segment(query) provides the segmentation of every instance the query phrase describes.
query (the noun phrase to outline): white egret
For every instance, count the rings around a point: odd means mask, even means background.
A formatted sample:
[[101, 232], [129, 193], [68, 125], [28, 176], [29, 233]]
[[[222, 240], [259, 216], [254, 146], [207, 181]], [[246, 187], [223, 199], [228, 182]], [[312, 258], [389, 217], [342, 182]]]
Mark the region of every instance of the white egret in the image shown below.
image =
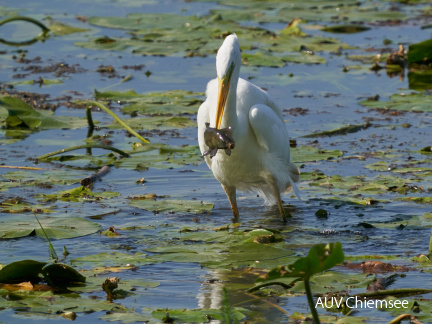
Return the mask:
[[206, 91], [206, 100], [199, 108], [197, 120], [198, 126], [198, 138], [200, 149], [202, 153], [209, 150], [204, 140], [204, 132], [206, 128], [206, 123], [217, 129], [232, 127], [233, 131], [232, 137], [235, 142], [235, 147], [229, 157], [223, 150], [219, 150], [213, 158], [206, 154], [204, 159], [216, 178], [221, 184], [230, 202], [234, 218], [239, 216], [236, 198], [236, 190], [248, 192], [258, 192], [269, 203], [277, 203], [282, 220], [286, 220], [280, 195], [292, 188], [299, 199], [299, 191], [295, 184], [299, 179], [299, 169], [291, 162], [288, 132], [280, 109], [273, 99], [263, 90], [249, 82], [239, 77], [241, 62], [241, 54], [237, 36], [233, 34], [226, 37], [216, 56], [216, 66], [217, 78], [209, 81]]

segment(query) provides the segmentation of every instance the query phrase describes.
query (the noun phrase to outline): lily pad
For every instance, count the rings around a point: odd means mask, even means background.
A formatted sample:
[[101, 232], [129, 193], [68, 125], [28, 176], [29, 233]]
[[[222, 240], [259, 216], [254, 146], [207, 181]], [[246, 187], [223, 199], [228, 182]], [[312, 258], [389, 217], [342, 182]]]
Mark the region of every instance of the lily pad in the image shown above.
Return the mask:
[[361, 105], [369, 107], [375, 109], [389, 109], [406, 111], [423, 112], [428, 112], [432, 111], [432, 96], [427, 94], [419, 93], [414, 93], [410, 94], [395, 94], [391, 96], [389, 101], [380, 101], [368, 100], [360, 102]]
[[321, 30], [328, 32], [337, 33], [348, 33], [348, 34], [361, 32], [365, 31], [370, 30], [370, 27], [368, 27], [360, 25], [336, 25], [332, 26], [325, 27]]
[[109, 253], [101, 253], [79, 257], [71, 260], [72, 263], [75, 264], [97, 266], [118, 266], [116, 265], [124, 266], [128, 264], [148, 264], [157, 263], [158, 261], [149, 258], [143, 253], [138, 252], [134, 254], [123, 253], [119, 252], [113, 252]]
[[[340, 48], [349, 48], [350, 46], [337, 40], [319, 36], [297, 37], [305, 34], [282, 34], [274, 38], [268, 30], [256, 27], [243, 26], [234, 22], [239, 20], [229, 17], [224, 19], [220, 11], [213, 10], [210, 16], [198, 18], [194, 16], [177, 16], [168, 14], [129, 14], [126, 18], [114, 17], [92, 17], [89, 21], [93, 24], [100, 26], [132, 30], [133, 37], [129, 39], [125, 38], [94, 39], [87, 42], [80, 42], [75, 45], [93, 49], [124, 50], [128, 48], [133, 48], [133, 53], [147, 55], [178, 55], [189, 56], [214, 54], [221, 43], [220, 39], [221, 30], [230, 30], [235, 31], [241, 40], [241, 50], [250, 50], [260, 44], [259, 48], [276, 52], [299, 52], [303, 46], [315, 51], [336, 51]], [[323, 63], [325, 59], [312, 55], [285, 55], [282, 59], [288, 61], [311, 63]], [[258, 62], [253, 57], [249, 57], [249, 65]], [[279, 65], [282, 63], [280, 58], [270, 58]], [[266, 65], [263, 60], [259, 60], [259, 65]], [[268, 51], [267, 56], [273, 55]], [[166, 17], [170, 17], [168, 22]], [[275, 66], [273, 62], [271, 66]]]
[[115, 101], [122, 102], [122, 104], [127, 103], [127, 105], [122, 107], [122, 111], [125, 113], [130, 113], [134, 112], [139, 114], [154, 115], [162, 115], [195, 114], [203, 100], [197, 98], [205, 95], [202, 93], [194, 93], [189, 91], [179, 90], [175, 90], [164, 92], [156, 92], [144, 94], [139, 94], [132, 90], [121, 92], [110, 91], [102, 92], [95, 90], [95, 99], [109, 99]]
[[70, 26], [61, 22], [52, 20], [50, 20], [50, 22], [49, 26], [50, 30], [54, 35], [61, 36], [77, 33], [89, 31], [91, 29], [87, 29]]
[[301, 146], [299, 147], [291, 148], [291, 154], [293, 162], [297, 162], [297, 163], [301, 162], [314, 161], [327, 160], [339, 157], [343, 155], [342, 151], [338, 150], [334, 150], [330, 151], [310, 146]]
[[[223, 314], [223, 310], [215, 309], [186, 309], [180, 310], [176, 309], [172, 310], [160, 309], [152, 312], [153, 317], [159, 320], [166, 318], [166, 314], [168, 311], [169, 316], [172, 320], [176, 322], [191, 323], [204, 323], [208, 322], [210, 317], [213, 320], [221, 320], [225, 319], [225, 314]], [[234, 308], [230, 310], [232, 314], [233, 319], [237, 322], [241, 320], [246, 316], [242, 313], [243, 309], [238, 308]]]
[[20, 291], [12, 293], [14, 294], [10, 300], [0, 299], [0, 307], [5, 308], [25, 309], [27, 315], [33, 315], [32, 311], [35, 315], [42, 316], [46, 319], [53, 314], [58, 314], [54, 318], [59, 317], [63, 312], [72, 310], [76, 313], [111, 312], [125, 312], [129, 310], [120, 304], [109, 302], [110, 301], [88, 298], [79, 298], [79, 295], [75, 294], [55, 294], [51, 291]]
[[319, 56], [302, 53], [297, 53], [289, 55], [281, 55], [281, 56], [263, 52], [264, 51], [259, 51], [253, 54], [243, 53], [242, 58], [243, 63], [247, 65], [259, 66], [272, 67], [282, 67], [286, 65], [286, 62], [302, 63], [311, 64], [321, 64], [326, 63], [325, 59]]
[[[392, 19], [402, 19], [407, 18], [405, 14], [397, 11], [387, 10], [385, 3], [377, 3], [373, 5], [363, 2], [357, 2], [352, 0], [341, 2], [318, 1], [308, 0], [310, 1], [295, 0], [288, 3], [281, 1], [267, 1], [263, 3], [258, 0], [250, 1], [242, 0], [235, 3], [225, 0], [219, 0], [218, 3], [228, 6], [235, 6], [236, 8], [214, 10], [211, 12], [220, 14], [224, 19], [236, 21], [276, 22], [283, 22], [288, 23], [294, 19], [299, 18], [303, 20], [337, 22], [365, 22], [380, 21]], [[200, 0], [204, 2], [209, 0]]]
[[408, 62], [413, 63], [421, 63], [425, 62], [425, 63], [431, 60], [432, 60], [432, 40], [427, 40], [422, 42], [414, 44], [409, 45], [409, 47], [407, 57]]
[[29, 281], [39, 281], [39, 274], [42, 270], [42, 268], [48, 263], [31, 260], [24, 260], [20, 261], [14, 262], [3, 267], [0, 271], [0, 283], [17, 283]]
[[75, 188], [68, 190], [52, 194], [39, 194], [34, 197], [40, 198], [45, 201], [54, 201], [58, 200], [75, 202], [84, 201], [96, 200], [107, 199], [120, 196], [120, 193], [116, 192], [107, 191], [96, 193], [98, 192], [92, 192], [88, 187], [80, 186]]
[[201, 201], [188, 200], [174, 200], [166, 199], [162, 200], [146, 199], [133, 199], [128, 203], [132, 206], [143, 209], [159, 213], [159, 212], [172, 213], [189, 213], [198, 214], [211, 211], [210, 210], [214, 208], [214, 204]]
[[[294, 277], [298, 277], [309, 280], [309, 278], [318, 273], [329, 269], [344, 261], [344, 256], [341, 243], [337, 242], [336, 243], [322, 244], [318, 244], [311, 247], [307, 256], [299, 259], [295, 262], [287, 266], [281, 266], [274, 269], [269, 272], [264, 280], [274, 280], [279, 278]], [[256, 281], [263, 281], [261, 278]]]
[[[124, 122], [134, 130], [166, 130], [171, 129], [192, 127], [196, 127], [196, 123], [190, 119], [186, 117], [176, 116], [171, 117], [165, 116], [153, 116], [151, 117], [138, 117], [126, 119], [123, 119], [123, 123]], [[107, 127], [115, 129], [123, 128], [123, 126], [117, 123], [115, 123]]]
[[365, 124], [353, 125], [349, 125], [343, 126], [339, 128], [327, 131], [320, 132], [302, 136], [303, 137], [307, 138], [322, 137], [328, 136], [345, 135], [351, 133], [353, 133], [366, 129], [372, 125], [368, 123]]
[[[199, 263], [203, 266], [213, 268], [237, 268], [246, 267], [265, 268], [272, 267], [285, 262], [290, 262], [294, 260], [293, 251], [271, 231], [263, 229], [254, 230], [245, 232], [241, 231], [233, 232], [220, 231], [216, 229], [216, 231], [201, 231], [184, 234], [178, 237], [183, 241], [189, 243], [171, 246], [163, 246], [147, 249], [145, 250], [159, 254], [151, 255], [153, 259], [163, 261]], [[262, 240], [263, 236], [267, 238], [273, 236], [275, 238], [268, 240]]]
[[408, 73], [409, 90], [410, 89], [417, 90], [419, 91], [424, 90], [428, 90], [432, 88], [432, 70], [430, 69], [411, 69]]
[[135, 151], [131, 153], [131, 157], [127, 159], [119, 159], [114, 162], [114, 166], [128, 169], [139, 170], [146, 170], [149, 168], [164, 169], [180, 167], [186, 165], [197, 165], [203, 162], [198, 146], [193, 145], [175, 146], [157, 143], [153, 144], [147, 144], [136, 147]]
[[84, 283], [86, 280], [86, 278], [73, 268], [67, 265], [59, 263], [50, 263], [43, 267], [41, 272], [50, 285], [59, 286], [68, 286], [72, 284], [80, 283]]
[[5, 222], [0, 223], [0, 238], [7, 239], [14, 238], [18, 238], [30, 235], [36, 235], [45, 239], [45, 233], [49, 238], [58, 239], [62, 239], [78, 237], [92, 234], [98, 231], [100, 227], [98, 224], [91, 221], [76, 217], [60, 218], [40, 218], [39, 220], [44, 230], [44, 232], [34, 216], [29, 216], [24, 219]]
[[[33, 129], [69, 128], [74, 128], [81, 127], [87, 124], [87, 120], [74, 117], [52, 117], [45, 114], [46, 113], [39, 112], [23, 101], [17, 98], [10, 96], [0, 96], [0, 107], [7, 109], [8, 113], [8, 117], [6, 119], [6, 125], [11, 128], [18, 127], [23, 127]], [[63, 119], [69, 121], [67, 122], [61, 121]]]

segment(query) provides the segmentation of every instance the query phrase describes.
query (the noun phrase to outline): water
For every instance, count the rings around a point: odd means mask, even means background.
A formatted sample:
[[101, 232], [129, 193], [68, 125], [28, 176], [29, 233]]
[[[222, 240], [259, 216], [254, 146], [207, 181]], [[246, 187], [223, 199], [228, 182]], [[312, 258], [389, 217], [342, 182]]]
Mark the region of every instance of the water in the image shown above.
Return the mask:
[[[430, 144], [430, 113], [405, 113], [396, 115], [363, 107], [359, 102], [377, 94], [385, 101], [394, 93], [410, 93], [408, 78], [389, 77], [384, 70], [373, 73], [365, 65], [344, 73], [344, 67], [358, 65], [346, 55], [367, 53], [366, 48], [382, 48], [383, 39], [389, 38], [395, 41], [389, 46], [396, 49], [396, 42], [415, 43], [430, 38], [430, 29], [421, 29], [414, 21], [395, 26], [372, 26], [371, 30], [356, 34], [330, 35], [360, 49], [342, 50], [340, 54], [324, 52], [319, 54], [328, 60], [326, 64], [311, 65], [290, 63], [280, 68], [242, 66], [241, 76], [265, 88], [280, 103], [289, 126], [291, 138], [296, 140], [297, 146], [312, 145], [327, 150], [342, 150], [344, 158], [298, 163], [304, 175], [319, 170], [327, 176], [366, 176], [370, 182], [378, 174], [364, 166], [379, 161], [401, 164], [424, 160], [424, 164], [430, 163], [430, 155], [422, 155], [417, 151]], [[67, 73], [62, 78], [63, 84], [53, 86], [17, 85], [14, 90], [49, 94], [51, 99], [70, 95], [71, 99], [93, 99], [94, 90], [134, 90], [138, 93], [180, 89], [203, 93], [207, 81], [215, 76], [215, 56], [184, 58], [180, 56], [166, 57], [133, 55], [130, 50], [118, 52], [90, 50], [75, 46], [74, 42], [94, 37], [129, 37], [128, 31], [94, 26], [76, 21], [75, 15], [123, 17], [134, 12], [168, 13], [203, 16], [211, 9], [224, 7], [211, 2], [149, 1], [71, 2], [61, 1], [41, 2], [29, 1], [15, 2], [7, 0], [2, 4], [7, 8], [19, 8], [21, 13], [39, 19], [50, 16], [65, 23], [92, 29], [87, 32], [53, 37], [26, 47], [0, 46], [0, 80], [4, 82], [19, 81], [16, 74], [27, 74], [23, 79], [55, 79], [53, 73], [30, 74], [24, 70], [29, 64], [17, 63], [15, 59], [23, 50], [28, 60], [40, 56], [43, 67], [60, 62], [80, 68], [79, 73]], [[70, 239], [52, 240], [58, 254], [64, 245], [70, 253], [64, 262], [83, 256], [106, 252], [136, 253], [145, 252], [150, 257], [155, 254], [145, 251], [158, 246], [183, 244], [181, 229], [206, 230], [232, 223], [231, 211], [224, 192], [203, 162], [171, 169], [150, 168], [145, 171], [116, 168], [94, 187], [97, 192], [108, 190], [122, 193], [121, 197], [101, 202], [62, 202], [44, 203], [55, 207], [52, 217], [77, 216], [93, 219], [104, 229], [114, 225], [124, 235], [113, 238], [97, 234]], [[421, 271], [410, 259], [416, 255], [427, 252], [430, 235], [430, 221], [416, 226], [413, 220], [431, 212], [430, 204], [418, 204], [397, 200], [406, 196], [391, 192], [383, 192], [377, 196], [390, 202], [369, 206], [345, 203], [336, 189], [320, 190], [307, 178], [299, 183], [303, 201], [285, 195], [286, 210], [291, 214], [287, 225], [281, 224], [275, 207], [263, 205], [261, 198], [245, 194], [239, 195], [240, 226], [237, 230], [249, 230], [259, 226], [281, 231], [285, 244], [299, 257], [313, 244], [341, 241], [346, 255], [394, 255], [397, 260], [383, 261], [415, 268], [406, 277], [398, 279], [390, 288], [427, 287], [431, 273]], [[203, 267], [197, 262], [164, 262], [138, 266], [137, 270], [106, 274], [121, 277], [121, 281], [140, 280], [160, 282], [158, 287], [146, 289], [138, 288], [135, 295], [114, 301], [151, 319], [150, 311], [155, 309], [212, 308], [221, 306], [222, 287], [228, 287], [232, 304], [249, 310], [249, 319], [255, 322], [291, 322], [293, 312], [308, 313], [306, 298], [302, 296], [258, 299], [244, 292], [254, 284], [256, 276], [243, 269], [232, 270]], [[34, 132], [23, 140], [0, 147], [3, 164], [11, 166], [35, 166], [31, 159], [46, 153], [83, 143], [87, 130], [82, 128]], [[128, 206], [128, 198], [146, 193], [166, 195], [171, 198], [211, 202], [215, 205], [210, 214], [158, 214]], [[25, 259], [47, 261], [48, 247], [44, 238], [31, 236], [17, 239], [0, 240], [0, 263], [5, 264]], [[61, 321], [60, 315], [32, 312], [27, 309], [11, 308], [0, 311], [0, 320], [6, 323], [18, 323], [30, 318], [33, 322]], [[178, 129], [179, 134], [154, 132], [150, 142], [177, 145], [197, 145], [196, 128]], [[78, 183], [47, 189], [32, 186], [12, 188], [1, 193], [2, 200], [13, 197], [25, 197], [27, 202], [40, 202], [32, 196], [39, 193], [47, 194], [76, 187]], [[129, 149], [134, 139], [124, 136], [124, 131], [105, 128], [113, 120], [103, 112], [93, 112], [93, 118], [101, 123], [102, 128], [94, 133], [101, 135], [111, 135], [115, 147]], [[77, 171], [81, 179], [95, 171], [94, 163], [68, 162], [40, 163], [36, 167]], [[309, 138], [301, 136], [333, 129], [349, 124], [363, 124], [369, 120], [374, 126], [358, 132], [340, 136]], [[1, 37], [25, 40], [29, 28], [17, 23], [0, 27]], [[430, 188], [430, 175], [383, 172], [384, 176], [409, 180], [416, 185]], [[365, 316], [370, 323], [384, 323], [394, 317], [388, 312], [362, 310], [355, 316]], [[54, 114], [75, 117], [85, 117], [85, 110], [59, 107]], [[79, 313], [76, 321], [85, 323], [100, 321], [105, 311], [89, 314]], [[119, 76], [112, 78], [95, 70], [101, 65], [112, 65]], [[105, 298], [105, 293], [99, 289], [81, 294], [83, 298]], [[405, 220], [411, 225], [399, 230], [381, 225]], [[259, 25], [277, 31], [285, 26], [281, 22]], [[321, 207], [329, 212], [328, 218], [317, 218], [314, 213]], [[13, 220], [20, 215], [2, 212], [1, 221]], [[290, 113], [290, 108], [308, 109], [305, 115]], [[93, 269], [95, 264], [73, 264], [79, 269]], [[311, 35], [329, 35], [319, 30], [304, 29]], [[431, 191], [407, 194], [407, 196], [427, 197]], [[126, 69], [125, 66], [144, 65], [139, 71]], [[133, 77], [129, 82], [119, 82], [130, 73]], [[374, 228], [364, 228], [359, 223], [372, 223]], [[94, 149], [92, 154], [101, 155], [106, 151]], [[114, 111], [121, 116], [120, 106], [114, 105]], [[352, 273], [341, 265], [337, 271]], [[135, 182], [144, 177], [147, 182], [143, 185]], [[120, 229], [138, 225], [135, 231]], [[0, 169], [2, 176], [12, 170]], [[1, 136], [6, 136], [6, 130], [0, 130]], [[201, 244], [191, 240], [190, 245]]]

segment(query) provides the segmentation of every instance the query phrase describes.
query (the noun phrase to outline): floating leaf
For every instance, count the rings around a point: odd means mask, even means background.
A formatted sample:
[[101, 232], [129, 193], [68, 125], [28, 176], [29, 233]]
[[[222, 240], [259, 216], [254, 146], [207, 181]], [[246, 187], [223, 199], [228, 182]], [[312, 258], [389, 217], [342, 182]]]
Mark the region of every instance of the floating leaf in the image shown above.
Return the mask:
[[[223, 314], [222, 310], [216, 309], [184, 309], [180, 310], [176, 309], [159, 309], [152, 312], [153, 317], [159, 320], [166, 318], [166, 313], [168, 312], [170, 318], [172, 318], [175, 322], [188, 323], [204, 323], [208, 322], [210, 317], [213, 320], [220, 320], [224, 323], [234, 323], [233, 321], [227, 322], [223, 321], [225, 314]], [[235, 317], [230, 320], [240, 321], [246, 316], [241, 312], [245, 309], [237, 308], [232, 308], [230, 311], [233, 317]]]
[[409, 89], [418, 90], [428, 90], [432, 88], [432, 70], [430, 69], [411, 69], [408, 73], [408, 79]]
[[[124, 119], [123, 120], [127, 125], [136, 130], [163, 130], [181, 128], [192, 127], [196, 127], [196, 123], [186, 117], [181, 117], [175, 116], [171, 117], [163, 116], [154, 116], [150, 117], [139, 117]], [[124, 128], [120, 124], [116, 123], [107, 127], [115, 129]]]
[[339, 157], [343, 155], [342, 151], [338, 150], [333, 150], [331, 151], [325, 150], [310, 146], [301, 146], [299, 147], [291, 148], [291, 154], [293, 162], [297, 162], [297, 163], [301, 162], [314, 161], [326, 160]]
[[321, 30], [328, 32], [337, 33], [348, 33], [348, 34], [361, 32], [365, 31], [370, 30], [370, 27], [368, 27], [360, 25], [335, 25], [333, 26], [325, 27]]
[[16, 86], [17, 85], [35, 85], [35, 84], [40, 86], [42, 85], [46, 86], [48, 85], [63, 84], [63, 81], [59, 79], [42, 79], [38, 80], [27, 80], [11, 82], [8, 82], [8, 84]]
[[303, 137], [307, 138], [322, 137], [328, 136], [345, 135], [351, 133], [353, 133], [366, 129], [372, 125], [368, 123], [365, 124], [355, 125], [351, 125], [343, 126], [339, 128], [327, 131], [320, 132], [302, 136]]
[[99, 192], [92, 192], [88, 187], [80, 186], [75, 188], [68, 190], [52, 194], [40, 194], [36, 195], [37, 198], [41, 198], [45, 201], [56, 201], [56, 200], [77, 202], [82, 201], [99, 200], [104, 199], [108, 199], [120, 196], [120, 193], [116, 192], [107, 191]]
[[129, 202], [130, 205], [139, 208], [155, 212], [183, 213], [192, 213], [194, 214], [208, 212], [214, 207], [214, 204], [200, 201], [188, 200], [172, 200], [166, 199], [162, 200], [146, 199], [140, 199], [138, 200], [134, 199]]
[[[182, 235], [178, 238], [189, 243], [171, 246], [161, 246], [145, 250], [158, 254], [152, 256], [153, 259], [161, 261], [184, 262], [195, 262], [199, 263], [203, 266], [213, 268], [233, 268], [248, 267], [263, 268], [272, 267], [285, 262], [290, 262], [294, 260], [293, 251], [289, 249], [285, 243], [273, 232], [265, 229], [260, 229], [251, 231], [230, 233], [225, 231], [200, 231]], [[273, 240], [263, 242], [259, 240], [265, 236], [274, 236]]]
[[[6, 119], [7, 126], [11, 128], [18, 127], [24, 127], [32, 129], [69, 128], [83, 127], [86, 123], [85, 119], [74, 118], [72, 117], [55, 118], [33, 109], [30, 105], [19, 99], [11, 96], [0, 96], [0, 107], [7, 109], [8, 113], [8, 117]], [[63, 122], [62, 119], [68, 120], [70, 122]]]
[[[48, 237], [55, 239], [62, 239], [78, 237], [92, 234], [98, 231], [100, 227], [98, 224], [88, 220], [76, 217], [69, 217], [67, 218], [41, 218], [39, 220]], [[18, 238], [34, 234], [45, 239], [45, 235], [36, 219], [32, 215], [23, 220], [17, 221], [17, 220], [0, 223], [0, 238], [6, 239], [9, 238]]]
[[432, 111], [432, 96], [420, 93], [413, 93], [411, 94], [395, 94], [391, 96], [389, 101], [380, 101], [368, 100], [360, 102], [361, 105], [376, 109], [388, 109], [408, 111], [413, 111], [417, 112], [419, 111], [424, 112], [428, 112]]
[[33, 281], [39, 281], [39, 273], [41, 273], [42, 268], [48, 263], [31, 260], [24, 260], [20, 261], [14, 262], [3, 267], [0, 271], [0, 283], [11, 283]]
[[408, 53], [407, 55], [407, 59], [409, 63], [421, 63], [426, 62], [432, 60], [432, 40], [427, 40], [422, 42], [414, 44], [409, 45]]
[[341, 243], [337, 242], [336, 243], [322, 244], [318, 244], [311, 247], [307, 256], [299, 259], [292, 264], [285, 266], [280, 266], [270, 271], [265, 280], [274, 280], [279, 278], [294, 277], [298, 277], [308, 279], [315, 274], [329, 269], [344, 261], [344, 256]]
[[71, 284], [78, 283], [84, 283], [86, 280], [86, 278], [73, 268], [67, 265], [59, 263], [50, 263], [43, 267], [41, 271], [44, 277], [51, 285], [58, 286], [67, 286]]
[[205, 94], [181, 90], [175, 90], [164, 92], [158, 92], [139, 94], [132, 90], [121, 92], [110, 91], [102, 92], [95, 90], [95, 99], [108, 99], [124, 103], [128, 104], [122, 107], [122, 111], [125, 113], [130, 113], [135, 112], [139, 114], [159, 115], [196, 114], [199, 106], [202, 102], [202, 100], [196, 97], [201, 97]]
[[101, 253], [79, 257], [71, 260], [72, 263], [81, 264], [88, 264], [100, 266], [114, 266], [119, 265], [124, 266], [128, 264], [150, 264], [158, 262], [145, 256], [146, 254], [138, 252], [134, 254], [123, 253], [117, 252], [112, 252], [110, 253]]
[[243, 53], [242, 58], [243, 63], [247, 65], [259, 66], [272, 67], [282, 67], [286, 65], [286, 62], [290, 62], [312, 64], [321, 64], [326, 63], [326, 60], [320, 56], [301, 53], [297, 53], [290, 55], [281, 55], [281, 56], [263, 52], [259, 51], [253, 54]]
[[90, 30], [88, 29], [79, 28], [71, 26], [70, 26], [58, 21], [50, 20], [50, 30], [54, 35], [61, 36], [88, 31]]

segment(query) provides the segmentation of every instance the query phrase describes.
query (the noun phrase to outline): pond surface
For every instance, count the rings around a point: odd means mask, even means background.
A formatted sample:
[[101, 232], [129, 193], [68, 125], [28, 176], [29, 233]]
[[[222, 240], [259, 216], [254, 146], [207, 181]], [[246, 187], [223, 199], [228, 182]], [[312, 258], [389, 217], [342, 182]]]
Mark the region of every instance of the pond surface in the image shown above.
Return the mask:
[[[161, 322], [167, 309], [176, 322], [219, 322], [218, 315], [204, 316], [228, 303], [240, 322], [267, 323], [299, 323], [311, 316], [301, 284], [286, 290], [273, 285], [254, 293], [248, 292], [257, 278], [276, 266], [293, 263], [315, 244], [341, 241], [346, 262], [317, 277], [311, 288], [317, 296], [364, 293], [373, 279], [398, 274], [387, 289], [432, 288], [432, 262], [415, 262], [415, 256], [428, 253], [432, 221], [431, 91], [432, 75], [426, 66], [386, 67], [386, 57], [400, 48], [431, 39], [432, 14], [426, 0], [408, 4], [395, 1], [346, 1], [341, 7], [330, 1], [240, 1], [235, 8], [225, 1], [49, 1], [4, 1], [0, 8], [2, 18], [18, 15], [36, 18], [53, 30], [47, 39], [28, 45], [0, 45], [0, 79], [3, 98], [15, 96], [55, 121], [33, 127], [23, 124], [11, 125], [9, 106], [2, 101], [0, 139], [1, 164], [0, 265], [28, 259], [49, 263], [49, 247], [35, 220], [35, 214], [46, 229], [52, 231], [51, 242], [63, 263], [71, 266], [87, 277], [87, 286], [69, 287], [67, 291], [10, 291], [0, 286], [0, 321], [5, 323], [63, 321], [74, 311], [77, 322]], [[240, 76], [267, 90], [280, 104], [293, 141], [291, 157], [301, 170], [301, 201], [290, 195], [283, 196], [289, 223], [282, 224], [276, 207], [264, 205], [260, 197], [239, 193], [240, 223], [233, 223], [230, 206], [222, 188], [202, 160], [197, 145], [196, 112], [203, 99], [207, 81], [215, 76], [215, 54], [225, 35], [236, 31], [244, 56]], [[410, 302], [408, 310], [359, 309], [351, 313], [335, 308], [318, 308], [322, 322], [353, 323], [385, 323], [405, 312], [431, 323], [431, 293], [394, 296]], [[103, 102], [151, 143], [140, 143], [102, 110], [92, 108], [92, 116], [98, 127], [89, 136], [85, 105], [77, 101], [97, 99]], [[0, 39], [22, 43], [40, 34], [38, 27], [24, 21], [0, 25]], [[130, 159], [100, 148], [75, 150], [36, 161], [40, 155], [88, 143], [110, 146], [130, 153]], [[108, 164], [112, 170], [89, 191], [81, 192], [80, 181]], [[101, 287], [107, 277], [119, 277], [121, 293], [110, 302]], [[390, 272], [364, 273], [359, 263], [372, 260], [393, 264]], [[350, 33], [325, 32], [322, 27], [346, 24], [368, 27], [365, 31]], [[281, 239], [269, 244], [258, 244], [253, 237], [272, 232]], [[298, 30], [285, 28], [295, 18], [302, 18]], [[67, 219], [68, 226], [49, 223]], [[31, 229], [27, 234], [17, 234], [24, 226]], [[411, 309], [416, 301], [420, 312]], [[382, 69], [371, 70], [376, 62]], [[229, 303], [223, 295], [227, 288]], [[62, 255], [64, 246], [70, 254]]]

